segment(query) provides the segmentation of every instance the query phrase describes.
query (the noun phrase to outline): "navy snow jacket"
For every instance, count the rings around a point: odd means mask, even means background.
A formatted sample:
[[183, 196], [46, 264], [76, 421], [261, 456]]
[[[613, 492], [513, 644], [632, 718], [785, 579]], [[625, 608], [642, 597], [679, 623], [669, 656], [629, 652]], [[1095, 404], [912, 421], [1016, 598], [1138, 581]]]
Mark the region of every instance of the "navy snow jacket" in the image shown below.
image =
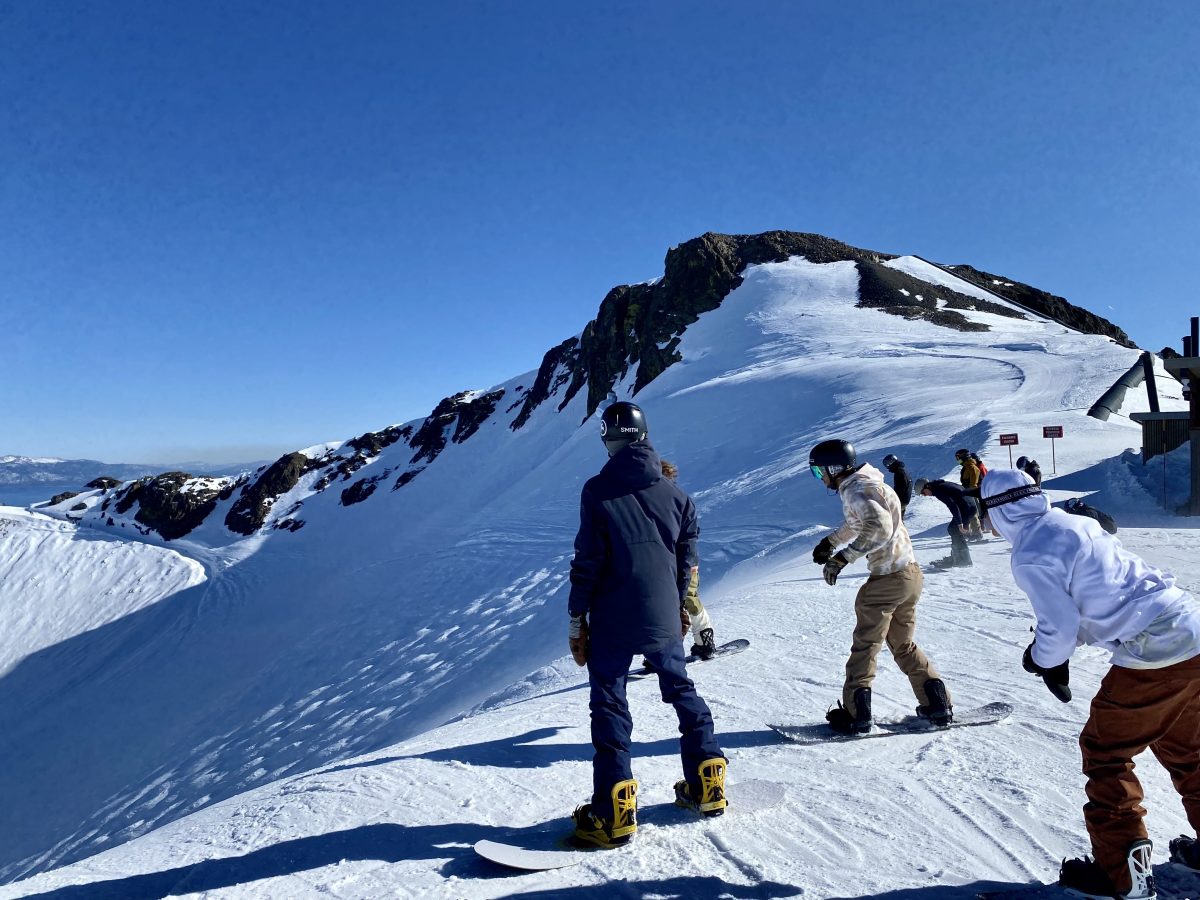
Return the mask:
[[647, 440], [632, 443], [610, 458], [599, 473], [585, 483], [581, 496], [580, 522], [571, 569], [570, 615], [589, 614], [590, 639], [594, 649], [604, 653], [651, 653], [681, 639], [680, 611], [697, 558], [698, 520], [692, 499], [671, 480], [662, 475], [659, 456]]
[[939, 500], [949, 508], [952, 516], [952, 525], [965, 525], [975, 516], [975, 511], [967, 498], [968, 492], [958, 485], [953, 484], [944, 480], [939, 479], [927, 482], [926, 487]]

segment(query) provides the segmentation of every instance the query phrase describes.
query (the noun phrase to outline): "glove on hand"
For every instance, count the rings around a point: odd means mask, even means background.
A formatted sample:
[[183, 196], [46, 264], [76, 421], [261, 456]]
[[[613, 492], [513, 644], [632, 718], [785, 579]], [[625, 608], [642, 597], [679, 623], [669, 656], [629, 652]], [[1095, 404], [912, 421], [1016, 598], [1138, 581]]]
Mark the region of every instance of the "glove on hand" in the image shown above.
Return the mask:
[[1041, 667], [1033, 660], [1032, 651], [1035, 642], [1031, 642], [1024, 652], [1022, 663], [1023, 668], [1028, 672], [1039, 675], [1048, 689], [1056, 698], [1065, 703], [1070, 702], [1072, 698], [1072, 692], [1069, 686], [1069, 661], [1065, 661], [1057, 666], [1046, 668]]
[[814, 563], [823, 565], [829, 561], [833, 551], [833, 544], [828, 536], [820, 540], [820, 542], [813, 548], [812, 557]]
[[690, 628], [690, 617], [685, 607], [680, 607], [681, 638], [686, 636]]
[[571, 616], [568, 636], [571, 655], [578, 666], [586, 665], [588, 657], [589, 642], [587, 621], [585, 616]]
[[840, 551], [839, 553], [831, 557], [825, 564], [823, 570], [823, 577], [827, 584], [831, 585], [835, 585], [841, 570], [849, 563]]

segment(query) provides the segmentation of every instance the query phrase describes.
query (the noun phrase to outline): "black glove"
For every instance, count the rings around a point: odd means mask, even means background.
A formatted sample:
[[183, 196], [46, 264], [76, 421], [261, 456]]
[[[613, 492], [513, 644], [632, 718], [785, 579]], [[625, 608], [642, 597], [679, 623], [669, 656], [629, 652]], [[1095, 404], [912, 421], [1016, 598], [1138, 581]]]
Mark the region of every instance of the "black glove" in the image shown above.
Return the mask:
[[1072, 694], [1069, 684], [1069, 660], [1050, 668], [1044, 668], [1040, 666], [1033, 660], [1032, 651], [1035, 642], [1031, 642], [1024, 652], [1022, 666], [1026, 671], [1040, 676], [1046, 686], [1056, 698], [1065, 703], [1070, 702], [1072, 698]]
[[812, 552], [812, 558], [814, 563], [823, 565], [829, 561], [833, 551], [833, 545], [828, 535], [815, 546]]
[[836, 584], [837, 579], [841, 571], [849, 562], [842, 553], [840, 552], [828, 559], [823, 568], [823, 576], [826, 583], [832, 586]]

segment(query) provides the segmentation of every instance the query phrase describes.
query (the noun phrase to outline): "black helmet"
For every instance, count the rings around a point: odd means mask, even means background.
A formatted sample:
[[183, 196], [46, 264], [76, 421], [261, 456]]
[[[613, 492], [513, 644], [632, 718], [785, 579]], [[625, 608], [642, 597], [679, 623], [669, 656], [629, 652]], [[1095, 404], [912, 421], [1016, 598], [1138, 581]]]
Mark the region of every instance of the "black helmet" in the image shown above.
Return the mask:
[[970, 451], [966, 448], [961, 448], [956, 451], [955, 456], [957, 460], [963, 460], [967, 459], [971, 457]]
[[856, 453], [852, 445], [848, 441], [837, 439], [830, 439], [822, 442], [813, 447], [810, 453], [810, 468], [814, 476], [819, 478], [832, 477], [852, 468], [856, 465]]
[[885, 468], [891, 468], [901, 462], [897, 456], [890, 453], [884, 457], [882, 461]]
[[636, 404], [620, 401], [609, 406], [602, 414], [600, 432], [602, 439], [611, 457], [632, 442], [644, 440], [649, 436], [644, 412]]
[[1027, 456], [1022, 455], [1017, 459], [1016, 464], [1017, 469], [1024, 470], [1029, 461]]

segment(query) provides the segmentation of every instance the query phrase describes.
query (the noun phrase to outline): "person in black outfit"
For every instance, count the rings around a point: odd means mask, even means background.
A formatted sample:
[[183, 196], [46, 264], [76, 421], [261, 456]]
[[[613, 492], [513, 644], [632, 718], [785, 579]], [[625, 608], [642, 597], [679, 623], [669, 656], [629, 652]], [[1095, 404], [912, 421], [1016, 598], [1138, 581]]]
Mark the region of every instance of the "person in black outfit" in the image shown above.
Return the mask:
[[966, 491], [960, 486], [941, 479], [930, 481], [919, 477], [913, 487], [920, 495], [936, 497], [951, 511], [952, 519], [946, 530], [951, 540], [951, 556], [929, 564], [928, 568], [935, 569], [953, 567], [964, 567], [973, 565], [966, 539], [975, 512], [966, 495]]
[[1118, 528], [1112, 516], [1085, 503], [1079, 498], [1072, 498], [1065, 501], [1064, 508], [1069, 513], [1092, 518], [1098, 522], [1104, 530], [1111, 534], [1117, 534]]
[[571, 570], [569, 646], [576, 664], [588, 667], [593, 748], [593, 798], [573, 812], [576, 839], [604, 847], [624, 845], [635, 835], [637, 782], [632, 777], [630, 750], [633, 723], [626, 696], [626, 677], [635, 654], [644, 654], [658, 678], [662, 700], [673, 705], [678, 717], [684, 780], [675, 784], [676, 802], [709, 817], [724, 813], [726, 758], [715, 737], [712, 714], [686, 673], [682, 640], [688, 618], [683, 605], [697, 558], [698, 521], [693, 500], [663, 473], [660, 458], [650, 443], [643, 410], [629, 402], [616, 402], [607, 408], [601, 418], [601, 437], [611, 457], [599, 473], [587, 481], [581, 493], [580, 523]]
[[892, 474], [893, 488], [900, 502], [902, 518], [905, 513], [907, 507], [911, 501], [913, 487], [912, 480], [907, 471], [904, 462], [893, 454], [889, 454], [883, 458], [883, 466]]
[[1042, 481], [1042, 472], [1037, 461], [1025, 456], [1020, 456], [1015, 464], [1018, 469], [1023, 471], [1033, 479], [1035, 484], [1040, 486]]

